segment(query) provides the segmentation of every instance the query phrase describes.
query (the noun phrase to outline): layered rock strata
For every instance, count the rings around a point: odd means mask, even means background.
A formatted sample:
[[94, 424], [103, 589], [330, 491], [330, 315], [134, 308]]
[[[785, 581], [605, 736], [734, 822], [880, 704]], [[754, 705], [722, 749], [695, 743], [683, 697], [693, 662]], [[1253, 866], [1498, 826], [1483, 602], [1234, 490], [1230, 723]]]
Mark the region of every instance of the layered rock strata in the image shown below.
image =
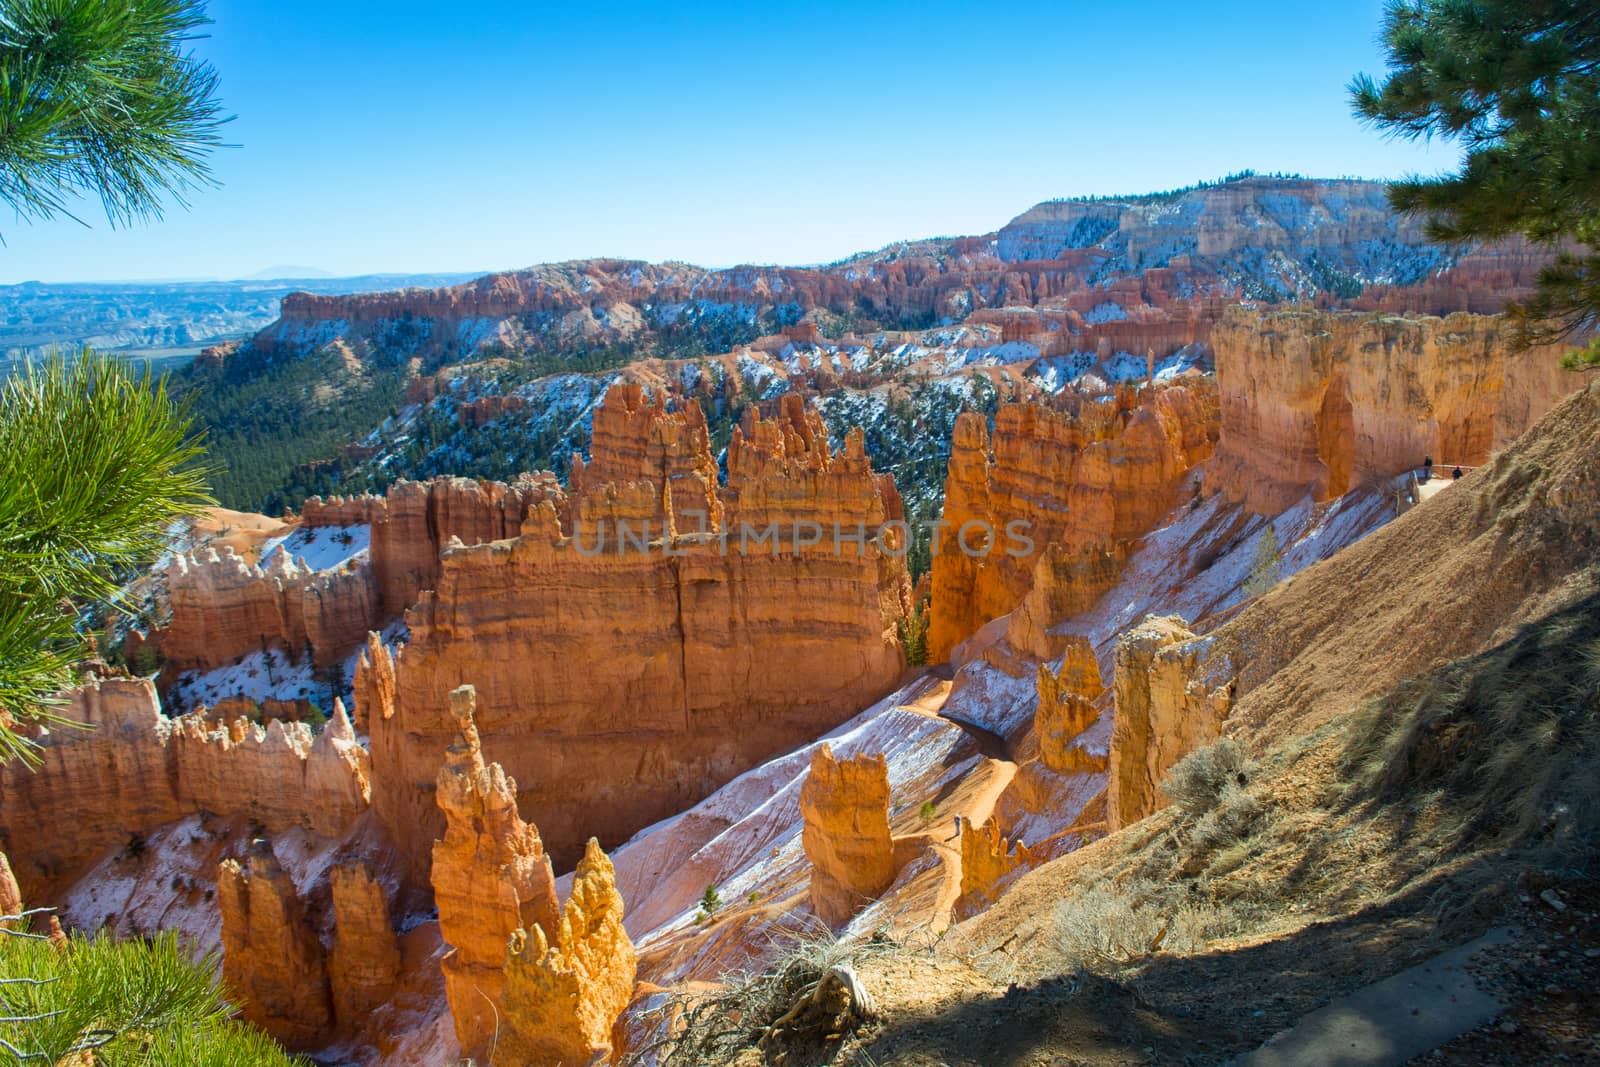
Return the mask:
[[[522, 803], [537, 813], [543, 840], [559, 867], [575, 863], [590, 835], [610, 844], [689, 805], [744, 769], [816, 736], [890, 689], [903, 667], [895, 630], [910, 597], [904, 564], [870, 540], [899, 505], [873, 473], [857, 435], [835, 454], [815, 413], [787, 404], [777, 425], [752, 417], [731, 446], [727, 486], [708, 486], [709, 458], [703, 415], [693, 401], [674, 411], [621, 387], [610, 392], [595, 419], [603, 429], [569, 506], [574, 528], [567, 532], [552, 500], [531, 509], [517, 539], [445, 549], [436, 586], [406, 615], [412, 639], [394, 658], [374, 642], [357, 674], [357, 697], [369, 727], [379, 786], [374, 807], [406, 851], [413, 881], [425, 885], [429, 853], [415, 842], [442, 835], [442, 819], [432, 796], [439, 759], [457, 727], [442, 712], [450, 689], [467, 680], [477, 689], [477, 726], [486, 744], [523, 786]], [[706, 533], [665, 530], [667, 516], [698, 532], [701, 516], [686, 514], [690, 502], [724, 518]]]
[[813, 911], [830, 926], [838, 927], [889, 888], [897, 872], [888, 818], [890, 791], [886, 758], [881, 753], [865, 754], [837, 760], [826, 742], [816, 748], [800, 796], [803, 848], [812, 866], [809, 900]]
[[209, 548], [177, 556], [167, 570], [173, 620], [159, 635], [160, 649], [173, 670], [215, 668], [272, 645], [280, 645], [297, 657], [309, 647], [315, 667], [335, 665], [374, 628], [381, 625], [382, 615], [372, 572], [364, 562], [351, 561], [338, 568], [319, 570], [298, 563], [280, 550], [263, 565], [248, 563], [227, 546], [220, 552]]
[[1033, 586], [1036, 567], [1050, 569], [1049, 601], [1031, 609], [1041, 618], [1054, 620], [1088, 608], [1115, 580], [1130, 543], [1147, 532], [1191, 482], [1190, 469], [1210, 456], [1218, 432], [1216, 391], [1209, 380], [1194, 378], [1184, 384], [1140, 390], [1120, 388], [1108, 404], [1081, 400], [1069, 414], [1032, 404], [1001, 405], [991, 437], [981, 415], [965, 413], [956, 421], [946, 487], [943, 525], [935, 545], [928, 655], [933, 662], [946, 659], [955, 645], [991, 620], [1014, 610]]
[[1321, 501], [1419, 467], [1428, 456], [1447, 471], [1452, 465], [1478, 466], [1585, 381], [1558, 367], [1559, 352], [1549, 348], [1515, 351], [1506, 319], [1462, 313], [1441, 318], [1411, 318], [1349, 312], [1284, 311], [1264, 313], [1241, 308], [1228, 312], [1212, 330], [1221, 396], [1221, 440], [1205, 486], [1262, 514], [1278, 514], [1308, 492]]
[[40, 764], [36, 769], [13, 761], [0, 766], [0, 831], [28, 897], [38, 899], [109, 848], [125, 846], [130, 837], [202, 811], [221, 816], [241, 815], [261, 823], [270, 834], [299, 826], [328, 838], [338, 837], [368, 808], [370, 789], [369, 759], [340, 704], [324, 730], [314, 735], [306, 724], [275, 721], [264, 727], [242, 720], [218, 727], [199, 714], [172, 719], [163, 714], [153, 684], [146, 679], [86, 677], [56, 712], [88, 728], [61, 727], [38, 737]]

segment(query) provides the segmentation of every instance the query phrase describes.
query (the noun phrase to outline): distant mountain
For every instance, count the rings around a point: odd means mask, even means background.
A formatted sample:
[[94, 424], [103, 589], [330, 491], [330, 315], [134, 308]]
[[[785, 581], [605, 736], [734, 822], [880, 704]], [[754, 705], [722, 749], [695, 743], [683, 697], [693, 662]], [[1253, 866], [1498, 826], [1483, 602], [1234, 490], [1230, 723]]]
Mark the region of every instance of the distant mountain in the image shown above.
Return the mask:
[[349, 294], [411, 286], [442, 287], [474, 277], [461, 273], [369, 275], [343, 278], [285, 277], [274, 270], [274, 277], [266, 280], [54, 283], [28, 282], [0, 287], [0, 366], [21, 356], [40, 353], [54, 346], [71, 347], [86, 344], [102, 349], [149, 355], [191, 355], [204, 346], [250, 336], [278, 318], [281, 297], [296, 290], [330, 294]]
[[332, 273], [315, 267], [283, 265], [265, 268], [238, 279], [246, 281], [323, 279], [336, 277]]
[[589, 441], [588, 413], [614, 378], [623, 375], [666, 395], [701, 400], [720, 449], [749, 405], [774, 405], [785, 391], [813, 398], [833, 431], [863, 425], [875, 464], [899, 476], [908, 515], [937, 513], [954, 414], [962, 408], [1081, 389], [1107, 389], [1124, 380], [1204, 366], [1212, 324], [1234, 303], [1294, 301], [1386, 311], [1496, 311], [1529, 284], [1544, 258], [1527, 244], [1451, 248], [1430, 243], [1417, 220], [1392, 213], [1381, 182], [1242, 176], [1216, 183], [1143, 196], [1046, 202], [1029, 209], [992, 234], [912, 240], [817, 267], [745, 266], [713, 270], [685, 263], [595, 259], [541, 265], [445, 286], [335, 291], [307, 283], [282, 300], [281, 316], [242, 344], [223, 347], [184, 368], [176, 383], [206, 425], [213, 454], [225, 465], [215, 490], [231, 506], [275, 510], [296, 506], [309, 494], [382, 489], [396, 478], [445, 473], [504, 478], [535, 467], [560, 472]]

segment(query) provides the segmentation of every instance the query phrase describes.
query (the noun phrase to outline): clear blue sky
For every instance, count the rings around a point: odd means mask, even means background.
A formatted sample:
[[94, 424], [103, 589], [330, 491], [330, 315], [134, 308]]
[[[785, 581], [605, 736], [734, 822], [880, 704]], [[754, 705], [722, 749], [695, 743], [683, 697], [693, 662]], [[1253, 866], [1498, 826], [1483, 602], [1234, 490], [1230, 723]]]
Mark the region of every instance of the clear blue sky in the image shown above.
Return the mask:
[[83, 205], [90, 229], [69, 221], [30, 226], [1, 218], [0, 281], [242, 276], [275, 265], [310, 266], [338, 274], [499, 269], [601, 254], [708, 264], [821, 262], [904, 238], [988, 232], [1043, 198], [1164, 189], [1246, 168], [1382, 178], [1451, 167], [1454, 151], [1386, 140], [1351, 118], [1344, 87], [1356, 71], [1379, 72], [1379, 0], [1235, 2], [901, 2], [497, 3], [438, 4], [395, 0], [211, 0], [212, 36], [195, 47], [216, 65], [232, 121], [214, 165], [221, 184], [154, 224], [113, 231], [95, 205]]

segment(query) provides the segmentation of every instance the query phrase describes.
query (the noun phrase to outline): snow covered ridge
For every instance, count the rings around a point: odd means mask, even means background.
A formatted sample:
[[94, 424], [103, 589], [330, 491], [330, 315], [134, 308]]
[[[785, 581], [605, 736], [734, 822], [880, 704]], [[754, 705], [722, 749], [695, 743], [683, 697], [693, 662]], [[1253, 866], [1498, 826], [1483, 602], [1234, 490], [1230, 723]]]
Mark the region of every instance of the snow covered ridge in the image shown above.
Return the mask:
[[367, 558], [372, 530], [367, 524], [329, 527], [299, 527], [287, 536], [271, 539], [263, 545], [260, 555], [262, 567], [269, 566], [274, 559], [281, 557], [291, 560], [298, 568], [319, 571], [336, 568], [354, 560]]

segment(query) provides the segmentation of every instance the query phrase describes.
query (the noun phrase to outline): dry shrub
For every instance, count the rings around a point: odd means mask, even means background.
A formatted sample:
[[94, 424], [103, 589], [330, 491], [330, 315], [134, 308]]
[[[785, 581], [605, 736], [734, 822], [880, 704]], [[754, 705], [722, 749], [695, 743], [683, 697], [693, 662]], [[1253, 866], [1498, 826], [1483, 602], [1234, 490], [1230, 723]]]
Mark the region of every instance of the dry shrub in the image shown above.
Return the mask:
[[791, 940], [775, 946], [778, 957], [760, 971], [727, 973], [720, 978], [721, 988], [709, 993], [679, 995], [650, 1013], [659, 1017], [664, 1036], [630, 1055], [624, 1062], [628, 1067], [711, 1067], [749, 1061], [742, 1058], [775, 1036], [792, 1053], [795, 1045], [825, 1036], [782, 1027], [773, 1035], [773, 1024], [783, 1019], [836, 966], [854, 967], [863, 957], [902, 949], [895, 942], [876, 936], [864, 941], [839, 942], [825, 926], [785, 932]]
[[1236, 931], [1238, 924], [1227, 911], [1214, 905], [1172, 901], [1173, 894], [1152, 885], [1131, 886], [1122, 891], [1103, 881], [1057, 906], [1055, 915], [1059, 948], [1070, 971], [1131, 967], [1158, 953], [1188, 954], [1203, 950], [1208, 942]]
[[1161, 788], [1187, 815], [1198, 816], [1209, 812], [1218, 802], [1227, 787], [1241, 788], [1248, 784], [1253, 765], [1238, 742], [1229, 737], [1189, 753], [1170, 768], [1167, 779], [1161, 783]]

